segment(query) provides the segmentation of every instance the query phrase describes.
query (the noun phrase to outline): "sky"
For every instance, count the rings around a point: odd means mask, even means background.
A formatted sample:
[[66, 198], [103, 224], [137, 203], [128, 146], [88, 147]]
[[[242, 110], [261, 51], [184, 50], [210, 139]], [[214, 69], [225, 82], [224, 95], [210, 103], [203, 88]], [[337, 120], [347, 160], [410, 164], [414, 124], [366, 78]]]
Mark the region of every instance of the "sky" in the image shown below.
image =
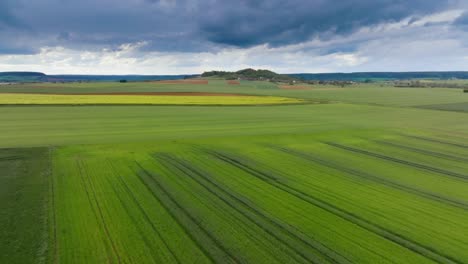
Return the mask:
[[195, 74], [211, 70], [224, 70], [231, 71], [247, 68], [268, 69], [282, 73], [357, 72], [368, 71], [468, 71], [468, 0], [245, 0], [230, 1], [210, 0], [0, 0], [0, 71], [37, 71], [49, 74]]

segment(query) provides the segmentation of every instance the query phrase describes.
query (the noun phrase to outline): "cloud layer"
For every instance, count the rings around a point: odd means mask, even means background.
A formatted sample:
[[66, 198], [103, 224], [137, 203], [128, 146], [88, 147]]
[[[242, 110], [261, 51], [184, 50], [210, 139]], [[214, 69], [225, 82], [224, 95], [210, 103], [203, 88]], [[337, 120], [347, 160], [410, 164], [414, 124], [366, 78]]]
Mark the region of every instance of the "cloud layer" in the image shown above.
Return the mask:
[[[208, 0], [64, 0], [1, 0], [0, 5], [0, 70], [37, 68], [43, 67], [43, 71], [82, 73], [85, 67], [99, 67], [99, 73], [110, 73], [106, 63], [121, 63], [124, 73], [193, 73], [213, 68], [227, 69], [245, 66], [271, 68], [285, 72], [300, 71], [344, 71], [385, 69], [390, 70], [413, 68], [436, 68], [435, 65], [419, 64], [415, 60], [427, 59], [428, 52], [437, 52], [430, 55], [440, 61], [440, 69], [446, 69], [449, 64], [459, 67], [467, 60], [462, 56], [468, 41], [468, 15], [464, 1], [448, 0], [272, 0], [248, 0], [230, 1]], [[398, 65], [398, 57], [404, 61], [410, 58], [415, 61], [406, 66]], [[452, 50], [437, 49], [428, 42], [444, 45]]]

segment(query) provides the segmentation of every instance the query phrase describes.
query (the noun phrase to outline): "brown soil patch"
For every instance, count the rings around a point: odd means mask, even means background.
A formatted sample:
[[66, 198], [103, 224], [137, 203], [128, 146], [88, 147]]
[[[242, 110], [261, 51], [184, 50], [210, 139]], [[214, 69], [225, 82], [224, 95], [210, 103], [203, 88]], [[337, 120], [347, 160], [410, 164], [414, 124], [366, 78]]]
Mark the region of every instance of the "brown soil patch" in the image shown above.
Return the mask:
[[229, 80], [228, 79], [227, 84], [232, 85], [240, 85], [240, 82], [236, 80]]
[[346, 89], [344, 88], [313, 88], [309, 90], [321, 91], [325, 91], [338, 90], [343, 91]]
[[282, 88], [280, 89], [296, 90], [306, 90], [313, 89], [312, 87], [308, 86], [292, 85], [282, 85], [278, 87]]
[[169, 80], [157, 81], [153, 81], [154, 83], [165, 84], [200, 84], [202, 85], [210, 83], [207, 81], [209, 80], [202, 80], [189, 79], [185, 80]]
[[291, 85], [283, 85], [278, 87], [280, 87], [280, 89], [293, 90], [314, 90], [318, 91], [323, 90], [344, 90], [344, 88], [339, 88], [335, 87], [331, 88], [316, 88], [309, 86]]

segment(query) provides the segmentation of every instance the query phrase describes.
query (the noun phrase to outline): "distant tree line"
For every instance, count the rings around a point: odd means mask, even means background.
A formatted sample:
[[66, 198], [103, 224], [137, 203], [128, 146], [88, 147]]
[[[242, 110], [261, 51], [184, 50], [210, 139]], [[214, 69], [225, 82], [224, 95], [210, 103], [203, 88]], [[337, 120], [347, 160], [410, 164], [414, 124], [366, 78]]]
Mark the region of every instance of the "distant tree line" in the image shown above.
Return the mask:
[[404, 81], [394, 81], [393, 83], [395, 87], [412, 87], [416, 88], [421, 87], [431, 87], [452, 88], [456, 88], [460, 89], [461, 88], [468, 89], [468, 84], [458, 83], [439, 81], [431, 81], [411, 80], [408, 80]]
[[344, 73], [306, 73], [290, 74], [290, 76], [298, 78], [305, 80], [323, 80], [362, 81], [367, 79], [370, 80], [400, 80], [423, 79], [437, 79], [441, 80], [460, 79], [468, 79], [468, 72], [463, 72], [457, 71], [459, 72], [366, 72]]

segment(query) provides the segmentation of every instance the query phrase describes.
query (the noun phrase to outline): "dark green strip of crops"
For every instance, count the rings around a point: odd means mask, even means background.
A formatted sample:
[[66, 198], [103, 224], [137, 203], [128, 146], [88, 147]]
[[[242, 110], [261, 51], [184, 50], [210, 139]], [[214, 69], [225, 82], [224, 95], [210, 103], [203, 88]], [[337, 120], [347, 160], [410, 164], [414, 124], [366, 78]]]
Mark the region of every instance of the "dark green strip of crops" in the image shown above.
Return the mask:
[[49, 180], [49, 198], [50, 200], [48, 206], [49, 206], [48, 211], [49, 211], [48, 218], [48, 224], [51, 230], [50, 233], [48, 250], [49, 250], [48, 258], [48, 262], [54, 263], [58, 263], [59, 248], [57, 226], [57, 216], [56, 195], [56, 191], [55, 180], [53, 176], [52, 155], [52, 151], [50, 148], [49, 153], [49, 164], [50, 170], [49, 168], [50, 173]]
[[410, 250], [437, 262], [446, 263], [464, 263], [462, 261], [438, 251], [438, 250], [426, 245], [421, 244], [408, 238], [401, 234], [396, 233], [388, 229], [341, 208], [335, 206], [323, 200], [313, 196], [298, 189], [290, 186], [277, 180], [271, 180], [282, 178], [277, 175], [272, 175], [271, 173], [262, 171], [256, 166], [251, 166], [247, 164], [254, 164], [254, 162], [245, 158], [239, 158], [232, 155], [215, 151], [208, 152], [214, 157], [219, 159], [238, 168], [247, 172], [251, 175], [296, 197], [310, 204], [320, 208], [341, 218], [357, 225], [367, 230]]
[[468, 149], [468, 145], [467, 145], [456, 143], [451, 142], [438, 139], [424, 137], [411, 135], [402, 135], [409, 138], [412, 138], [424, 141], [433, 142], [456, 147]]
[[5, 162], [17, 160], [20, 160], [24, 158], [24, 156], [7, 156], [3, 157], [0, 157], [0, 162], [6, 161]]
[[372, 152], [365, 150], [360, 149], [339, 144], [330, 142], [326, 142], [327, 145], [335, 147], [341, 149], [373, 157], [397, 163], [424, 170], [440, 174], [445, 175], [464, 180], [468, 180], [468, 175], [458, 173], [446, 170], [425, 165], [413, 162], [392, 157]]
[[439, 158], [447, 159], [448, 160], [455, 161], [468, 162], [468, 159], [443, 153], [433, 151], [425, 150], [413, 147], [408, 146], [386, 141], [380, 140], [374, 140], [374, 142], [385, 145], [391, 146], [402, 149], [408, 150], [414, 152], [423, 154]]
[[47, 252], [50, 248], [48, 226], [49, 219], [48, 218], [49, 181], [51, 177], [49, 150], [48, 148], [23, 148], [21, 149], [0, 149], [0, 263], [16, 264], [29, 263], [45, 263], [47, 256]]

